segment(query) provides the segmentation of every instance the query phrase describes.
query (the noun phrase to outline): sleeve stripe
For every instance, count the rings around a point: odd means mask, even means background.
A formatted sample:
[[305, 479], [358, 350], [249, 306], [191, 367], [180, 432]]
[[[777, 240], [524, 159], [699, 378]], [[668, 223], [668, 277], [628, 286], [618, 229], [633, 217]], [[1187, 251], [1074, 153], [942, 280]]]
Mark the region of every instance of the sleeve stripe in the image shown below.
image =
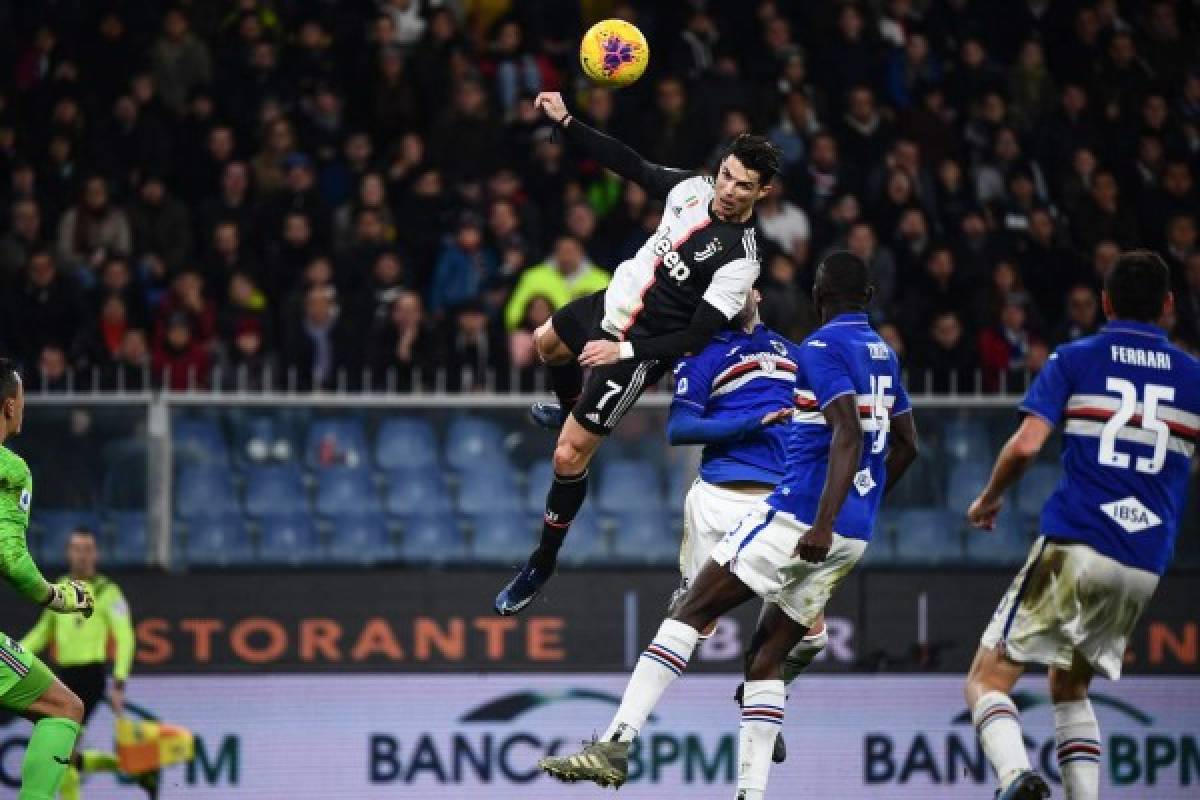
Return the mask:
[[683, 397], [676, 396], [673, 400], [673, 403], [677, 403], [689, 405], [698, 409], [702, 412], [706, 410], [706, 406], [693, 400]]

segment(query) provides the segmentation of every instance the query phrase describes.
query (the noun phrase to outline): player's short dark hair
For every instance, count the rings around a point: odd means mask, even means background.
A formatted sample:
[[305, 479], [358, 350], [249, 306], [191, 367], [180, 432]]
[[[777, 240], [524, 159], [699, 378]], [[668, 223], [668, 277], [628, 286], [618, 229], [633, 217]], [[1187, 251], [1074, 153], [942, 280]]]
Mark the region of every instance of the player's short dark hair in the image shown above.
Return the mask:
[[6, 400], [16, 396], [20, 380], [19, 374], [14, 363], [9, 358], [0, 358], [0, 400]]
[[1109, 298], [1117, 318], [1142, 322], [1155, 322], [1161, 317], [1165, 300], [1170, 288], [1170, 274], [1168, 266], [1158, 254], [1149, 250], [1134, 250], [1121, 253], [1115, 265], [1105, 280], [1104, 288]]
[[764, 136], [755, 134], [743, 133], [734, 138], [721, 157], [721, 162], [730, 155], [735, 156], [743, 166], [758, 173], [760, 186], [767, 186], [780, 170], [781, 158], [781, 150]]
[[824, 257], [818, 267], [821, 289], [827, 298], [856, 303], [865, 303], [869, 299], [870, 289], [870, 278], [869, 269], [864, 260], [849, 251], [839, 250], [831, 253]]

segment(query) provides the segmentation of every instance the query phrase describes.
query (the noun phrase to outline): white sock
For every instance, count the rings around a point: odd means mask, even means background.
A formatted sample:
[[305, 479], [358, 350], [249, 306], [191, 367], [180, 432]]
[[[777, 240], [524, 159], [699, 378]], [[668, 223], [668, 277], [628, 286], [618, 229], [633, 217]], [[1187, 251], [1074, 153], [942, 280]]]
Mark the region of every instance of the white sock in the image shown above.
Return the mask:
[[783, 662], [781, 672], [785, 685], [790, 685], [816, 658], [828, 643], [828, 636], [826, 628], [822, 626], [821, 631], [807, 635], [788, 653]]
[[1081, 701], [1055, 704], [1055, 736], [1057, 748], [1057, 758], [1062, 778], [1062, 784], [1068, 800], [1096, 800], [1099, 796], [1099, 776], [1101, 745], [1098, 724], [1090, 702], [1086, 698]]
[[1002, 789], [1007, 787], [1019, 772], [1031, 769], [1022, 736], [1017, 709], [1008, 695], [997, 691], [991, 691], [982, 696], [972, 710], [972, 719], [985, 754], [995, 771]]
[[786, 698], [783, 680], [759, 680], [744, 682], [739, 741], [739, 766], [738, 783], [739, 797], [744, 795], [747, 799], [763, 797], [766, 790], [776, 736], [780, 734], [783, 721]]
[[684, 623], [669, 619], [663, 622], [653, 641], [642, 654], [627, 686], [620, 706], [603, 738], [605, 742], [615, 737], [622, 741], [632, 741], [667, 688], [686, 668], [698, 640], [698, 631]]

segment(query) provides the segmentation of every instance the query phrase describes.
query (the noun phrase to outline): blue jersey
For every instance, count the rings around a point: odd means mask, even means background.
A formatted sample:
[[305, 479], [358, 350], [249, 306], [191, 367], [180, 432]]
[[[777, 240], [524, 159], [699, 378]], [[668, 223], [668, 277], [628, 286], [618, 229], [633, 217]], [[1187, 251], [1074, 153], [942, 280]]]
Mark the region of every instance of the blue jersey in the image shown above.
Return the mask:
[[741, 330], [718, 333], [709, 345], [696, 355], [681, 359], [676, 366], [676, 391], [671, 412], [674, 417], [685, 406], [707, 418], [748, 421], [750, 430], [734, 442], [705, 445], [699, 473], [703, 480], [714, 485], [745, 480], [775, 485], [783, 476], [788, 426], [780, 424], [765, 428], [752, 424], [768, 413], [791, 406], [796, 375], [796, 344], [759, 324], [750, 335]]
[[827, 475], [832, 433], [821, 411], [833, 400], [846, 394], [856, 397], [864, 441], [860, 462], [850, 491], [834, 523], [834, 531], [842, 536], [869, 541], [886, 481], [885, 459], [892, 416], [911, 412], [910, 401], [902, 384], [897, 357], [869, 324], [865, 313], [839, 315], [807, 338], [799, 347], [794, 423], [790, 426], [785, 477], [767, 502], [773, 507], [791, 514], [804, 525], [813, 523]]
[[1035, 414], [1054, 426], [1064, 420], [1063, 477], [1042, 511], [1041, 529], [1048, 539], [1083, 543], [1125, 565], [1162, 574], [1169, 563], [1186, 498], [1191, 459], [1200, 436], [1200, 362], [1168, 342], [1161, 328], [1122, 320], [1110, 323], [1097, 334], [1060, 347], [1047, 363], [1020, 406], [1022, 412]]

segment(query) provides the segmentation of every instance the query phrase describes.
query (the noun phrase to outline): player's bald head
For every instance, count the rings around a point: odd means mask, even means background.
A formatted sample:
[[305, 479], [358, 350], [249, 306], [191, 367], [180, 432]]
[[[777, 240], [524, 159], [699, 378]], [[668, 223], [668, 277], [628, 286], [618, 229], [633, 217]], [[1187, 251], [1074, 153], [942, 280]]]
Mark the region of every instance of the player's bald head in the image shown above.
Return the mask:
[[870, 299], [872, 291], [868, 267], [860, 257], [848, 251], [836, 251], [826, 256], [819, 264], [814, 283], [814, 301], [820, 306], [833, 304], [844, 307], [865, 308]]

